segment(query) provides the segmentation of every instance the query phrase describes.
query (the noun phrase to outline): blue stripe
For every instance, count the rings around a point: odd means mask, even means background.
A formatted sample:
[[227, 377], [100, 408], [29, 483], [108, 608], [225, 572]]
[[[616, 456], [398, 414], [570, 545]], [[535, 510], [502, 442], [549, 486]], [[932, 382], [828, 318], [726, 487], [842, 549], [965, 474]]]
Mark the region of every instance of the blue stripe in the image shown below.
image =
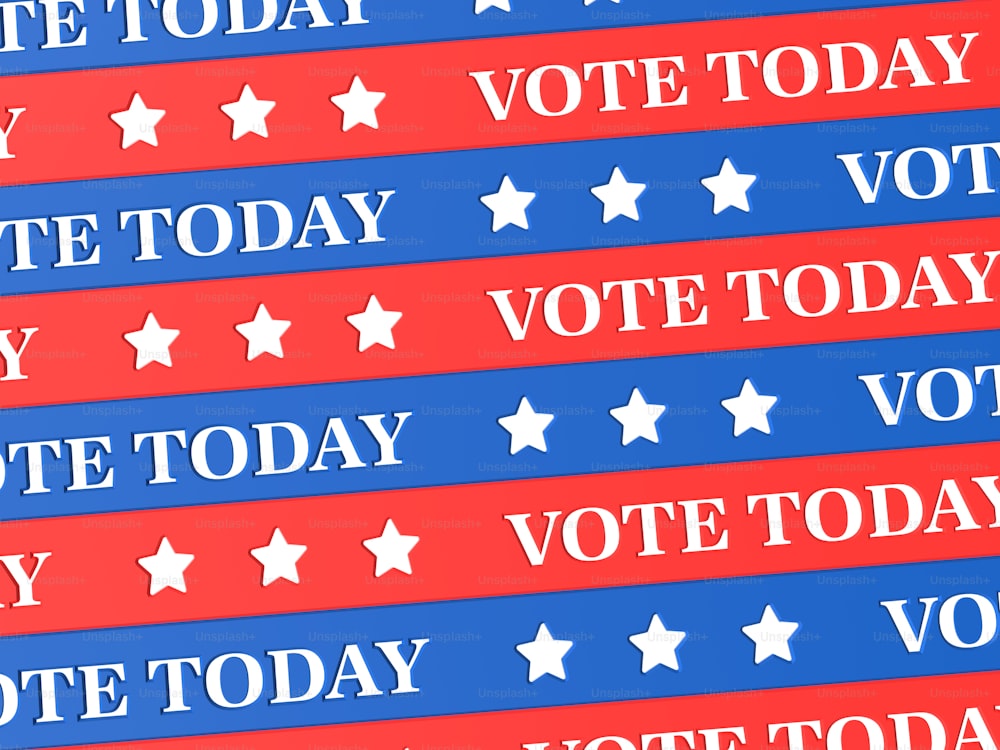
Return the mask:
[[[62, 488], [70, 482], [68, 449], [55, 461], [46, 450], [42, 459], [51, 493], [20, 495], [27, 484], [24, 449], [8, 464], [2, 494], [4, 518], [42, 517], [133, 509], [489, 481], [989, 441], [1000, 435], [1000, 419], [989, 416], [997, 407], [990, 374], [983, 378], [971, 414], [953, 422], [936, 422], [920, 414], [914, 399], [916, 377], [911, 382], [898, 427], [885, 426], [858, 375], [887, 372], [886, 388], [893, 405], [900, 381], [893, 373], [959, 366], [972, 377], [972, 366], [998, 362], [1000, 332], [983, 332], [483, 372], [9, 410], [2, 412], [4, 443], [111, 434], [114, 488], [66, 492]], [[170, 464], [176, 483], [145, 485], [152, 476], [150, 441], [136, 454], [131, 453], [133, 433], [184, 429], [190, 446], [194, 433], [211, 425], [230, 425], [244, 433], [250, 445], [249, 466], [231, 480], [214, 481], [195, 475], [188, 454], [171, 443]], [[302, 425], [310, 439], [309, 467], [313, 462], [329, 418], [341, 417], [366, 468], [301, 471], [285, 475], [252, 477], [259, 464], [253, 423], [288, 421]], [[621, 428], [607, 410], [625, 404], [633, 387], [640, 387], [647, 401], [671, 407], [659, 422], [659, 445], [640, 439], [623, 448]], [[770, 414], [771, 436], [752, 430], [734, 438], [734, 420], [719, 402], [739, 394], [744, 378], [750, 378], [760, 393], [780, 397]], [[522, 396], [527, 396], [535, 410], [556, 415], [546, 432], [547, 453], [528, 448], [511, 457], [509, 436], [495, 420], [514, 413]], [[400, 431], [395, 451], [403, 465], [373, 467], [379, 456], [377, 445], [356, 414], [414, 413]], [[217, 434], [206, 444], [210, 468], [219, 475], [232, 465], [229, 443]], [[940, 413], [949, 414], [957, 402], [954, 388], [943, 375], [931, 389]], [[277, 467], [289, 462], [292, 447], [278, 435]], [[340, 454], [329, 454], [325, 465], [338, 467]], [[391, 433], [394, 420], [384, 420]]]
[[[950, 157], [952, 145], [989, 141], [1000, 128], [1000, 108], [978, 111], [609, 140], [476, 151], [3, 188], [0, 220], [67, 214], [97, 213], [99, 232], [91, 232], [91, 242], [102, 242], [100, 265], [56, 268], [55, 228], [43, 239], [31, 228], [38, 269], [6, 272], [3, 293], [12, 294], [559, 251], [987, 217], [997, 214], [997, 194], [968, 195], [973, 179], [967, 152], [954, 168], [950, 188], [937, 199], [915, 200], [903, 197], [895, 188], [891, 161], [886, 167], [878, 203], [864, 205], [837, 154], [862, 152], [869, 179], [873, 179], [878, 161], [872, 152], [929, 145]], [[377, 190], [396, 190], [385, 206], [379, 228], [387, 241], [322, 248], [326, 234], [313, 230], [309, 247], [242, 254], [243, 216], [236, 202], [274, 199], [289, 205], [295, 220], [294, 244], [304, 226], [311, 195], [327, 195], [347, 240], [362, 238], [363, 227], [341, 193], [370, 192], [369, 206], [378, 207]], [[155, 217], [157, 260], [134, 261], [140, 250], [136, 217], [119, 233], [119, 211], [171, 207], [174, 220], [182, 210], [196, 203], [216, 203], [231, 214], [236, 236], [226, 251], [205, 259], [184, 254], [176, 244], [174, 232]], [[510, 227], [491, 233], [491, 214], [478, 198], [496, 191], [504, 174], [509, 174], [518, 188], [539, 194], [528, 210], [531, 231]], [[650, 186], [639, 199], [640, 224], [621, 217], [603, 225], [601, 205], [589, 188], [607, 183], [614, 166], [620, 166], [629, 180]], [[699, 180], [717, 173], [727, 155], [741, 172], [760, 175], [749, 193], [751, 213], [732, 208], [713, 216], [713, 198]], [[216, 229], [203, 210], [193, 225], [195, 245], [205, 251], [216, 246]], [[926, 194], [933, 182], [930, 159], [922, 153], [911, 160], [913, 182]], [[12, 228], [0, 236], [0, 267], [14, 266]], [[262, 243], [275, 238], [269, 211], [262, 214]], [[991, 168], [998, 158], [987, 152]]]
[[[889, 0], [712, 0], [695, 4], [677, 4], [654, 0], [628, 0], [626, 7], [601, 0], [588, 8], [579, 0], [512, 0], [512, 13], [490, 10], [474, 15], [474, 0], [363, 0], [362, 9], [368, 24], [340, 25], [349, 18], [344, 2], [329, 0], [321, 4], [333, 26], [304, 29], [311, 20], [309, 13], [299, 13], [292, 19], [295, 30], [275, 31], [284, 21], [290, 6], [304, 7], [306, 3], [283, 0], [277, 3], [277, 21], [259, 33], [223, 34], [230, 25], [229, 1], [207, 2], [219, 8], [218, 22], [207, 35], [194, 39], [179, 39], [168, 33], [157, 10], [146, 0], [140, 0], [141, 32], [149, 41], [120, 43], [125, 36], [124, 0], [118, 0], [110, 13], [103, 2], [88, 4], [86, 14], [74, 13], [77, 28], [86, 25], [86, 45], [43, 50], [38, 48], [46, 41], [40, 12], [32, 20], [22, 13], [18, 13], [18, 39], [25, 51], [6, 53], [0, 66], [0, 75], [191, 60], [401, 44], [691, 21], [717, 20], [778, 14], [915, 4], [924, 2]], [[197, 32], [204, 20], [201, 0], [182, 0], [175, 6], [182, 30], [189, 34]], [[248, 0], [244, 3], [247, 28], [259, 23], [261, 3]], [[64, 27], [61, 37], [65, 43], [78, 38], [76, 33]], [[65, 17], [68, 5], [59, 11]]]
[[[627, 698], [651, 698], [960, 673], [1000, 669], [996, 640], [976, 649], [959, 649], [944, 642], [937, 620], [946, 597], [973, 592], [996, 604], [997, 587], [985, 582], [1000, 579], [1000, 557], [973, 560], [904, 565], [501, 598], [29, 636], [0, 640], [0, 672], [16, 680], [20, 670], [124, 662], [126, 679], [115, 692], [128, 695], [127, 718], [75, 720], [83, 710], [79, 672], [75, 689], [59, 686], [57, 706], [65, 722], [30, 725], [39, 712], [37, 694], [23, 696], [15, 719], [2, 728], [6, 744], [37, 747], [83, 743], [605, 702]], [[345, 643], [357, 643], [381, 695], [268, 706], [276, 691], [268, 650], [301, 648], [313, 651], [325, 662], [324, 696], [330, 692]], [[202, 682], [185, 667], [184, 698], [191, 711], [160, 714], [166, 704], [164, 668], [148, 682], [146, 662], [163, 658], [200, 657], [203, 672], [211, 659], [231, 652], [246, 653], [262, 665], [264, 695], [248, 708], [227, 709], [211, 704]], [[689, 634], [677, 650], [680, 671], [658, 667], [643, 676], [639, 651], [630, 644], [627, 636], [645, 631], [654, 612], [667, 628]], [[527, 665], [514, 646], [532, 640], [543, 621], [554, 637], [575, 642], [565, 659], [566, 681], [547, 675], [529, 684]], [[758, 621], [769, 603], [781, 620], [800, 623], [791, 640], [792, 662], [773, 657], [754, 665], [754, 645], [740, 630]], [[430, 638], [414, 665], [412, 676], [419, 693], [391, 695], [397, 680], [373, 642], [403, 641], [402, 656], [411, 657], [411, 639]], [[909, 600], [906, 611], [916, 631], [924, 614], [919, 597], [940, 597], [929, 619], [923, 651], [908, 654], [882, 601]], [[969, 600], [955, 607], [956, 632], [966, 644], [980, 636], [979, 609]], [[239, 701], [246, 693], [245, 671], [237, 662], [222, 670], [222, 687], [228, 701]], [[304, 693], [308, 681], [302, 662], [293, 662], [292, 694]], [[359, 689], [358, 681], [344, 681], [339, 690], [347, 696]], [[202, 571], [198, 575], [228, 575], [231, 571]]]

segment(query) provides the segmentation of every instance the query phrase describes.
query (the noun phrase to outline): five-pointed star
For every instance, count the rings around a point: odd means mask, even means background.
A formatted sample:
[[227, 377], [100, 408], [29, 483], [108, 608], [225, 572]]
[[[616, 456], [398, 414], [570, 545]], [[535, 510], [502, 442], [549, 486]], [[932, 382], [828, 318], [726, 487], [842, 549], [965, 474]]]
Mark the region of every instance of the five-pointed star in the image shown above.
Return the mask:
[[534, 201], [537, 193], [517, 190], [509, 176], [505, 175], [502, 180], [498, 192], [480, 197], [480, 201], [493, 213], [492, 229], [494, 233], [511, 224], [523, 229], [528, 229], [527, 207]]
[[[597, 2], [597, 0], [584, 0], [584, 3], [585, 7], [591, 5], [595, 2]], [[612, 0], [610, 1], [616, 4], [620, 4], [620, 0]]]
[[646, 190], [647, 185], [643, 183], [632, 183], [627, 180], [620, 168], [615, 166], [608, 184], [592, 187], [591, 191], [603, 204], [603, 223], [607, 224], [618, 216], [624, 216], [635, 221], [639, 221], [638, 198]]
[[365, 87], [359, 76], [355, 76], [348, 92], [330, 97], [331, 102], [343, 111], [343, 121], [342, 128], [343, 132], [347, 132], [357, 125], [364, 124], [376, 130], [379, 126], [377, 118], [376, 109], [386, 96], [385, 92], [368, 91]]
[[288, 544], [279, 528], [275, 528], [268, 546], [251, 549], [250, 554], [263, 565], [262, 580], [262, 586], [267, 586], [279, 579], [283, 578], [298, 585], [299, 581], [296, 563], [307, 550], [307, 545]]
[[566, 679], [565, 667], [562, 660], [574, 644], [572, 640], [557, 640], [553, 638], [545, 623], [541, 623], [533, 641], [516, 645], [516, 649], [529, 663], [528, 681], [532, 683], [548, 673], [562, 680]]
[[676, 651], [679, 646], [686, 637], [686, 632], [666, 630], [658, 614], [653, 614], [647, 631], [629, 636], [629, 641], [642, 652], [641, 672], [645, 674], [659, 665], [667, 667], [676, 671], [680, 669]]
[[786, 661], [792, 662], [791, 648], [789, 640], [799, 627], [799, 623], [781, 621], [778, 617], [769, 603], [765, 608], [760, 622], [742, 627], [742, 632], [754, 642], [755, 646], [754, 663], [759, 664], [771, 656], [775, 656]]
[[771, 426], [767, 415], [778, 399], [776, 396], [760, 395], [748, 378], [744, 382], [739, 396], [723, 400], [720, 404], [734, 416], [733, 435], [737, 437], [751, 429], [755, 429], [765, 434], [771, 434]]
[[174, 551], [167, 537], [163, 537], [155, 555], [144, 557], [137, 560], [138, 564], [150, 574], [150, 584], [149, 595], [153, 596], [166, 588], [172, 588], [182, 593], [186, 593], [186, 585], [184, 577], [184, 571], [194, 559], [194, 554], [178, 553]]
[[475, 0], [475, 12], [477, 15], [482, 13], [486, 10], [492, 8], [496, 8], [510, 13], [511, 9], [510, 0]]
[[632, 390], [630, 399], [627, 405], [610, 409], [610, 415], [622, 425], [622, 445], [626, 446], [640, 437], [654, 443], [659, 443], [656, 422], [666, 410], [666, 405], [652, 404], [647, 403], [637, 387]]
[[165, 110], [147, 108], [140, 95], [135, 92], [128, 109], [111, 114], [110, 118], [122, 129], [122, 139], [121, 148], [126, 149], [138, 142], [142, 141], [155, 147], [158, 145], [155, 127], [165, 114]]
[[290, 321], [273, 319], [264, 304], [260, 304], [252, 321], [241, 323], [235, 326], [238, 333], [248, 341], [247, 356], [247, 361], [251, 361], [263, 353], [268, 353], [279, 358], [283, 358], [283, 351], [280, 339], [290, 326]]
[[727, 156], [718, 175], [705, 178], [700, 183], [714, 195], [713, 214], [717, 215], [729, 207], [737, 208], [745, 212], [751, 211], [747, 193], [750, 188], [758, 179], [756, 175], [744, 174], [738, 172]]
[[141, 329], [123, 334], [125, 340], [136, 349], [135, 369], [140, 370], [147, 365], [153, 362], [157, 362], [168, 367], [172, 366], [169, 347], [181, 332], [176, 329], [169, 329], [161, 328], [154, 314], [150, 312], [147, 316]]
[[221, 109], [233, 122], [231, 139], [235, 141], [249, 133], [255, 133], [264, 138], [268, 138], [268, 133], [265, 118], [275, 106], [275, 101], [257, 99], [249, 84], [245, 84], [237, 101], [221, 105]]
[[363, 352], [376, 344], [380, 344], [385, 347], [391, 349], [395, 348], [392, 329], [402, 316], [401, 312], [384, 310], [376, 296], [371, 294], [365, 311], [347, 316], [348, 323], [359, 331], [358, 351]]
[[547, 452], [547, 447], [544, 435], [546, 429], [554, 418], [553, 414], [535, 412], [527, 397], [522, 397], [517, 410], [515, 414], [499, 418], [498, 422], [510, 435], [510, 454], [514, 455], [525, 448], [530, 446], [542, 452]]
[[364, 540], [363, 545], [376, 557], [375, 570], [375, 578], [379, 577], [394, 569], [407, 574], [412, 574], [409, 554], [420, 540], [419, 536], [401, 535], [398, 531], [391, 517], [386, 522], [381, 536]]

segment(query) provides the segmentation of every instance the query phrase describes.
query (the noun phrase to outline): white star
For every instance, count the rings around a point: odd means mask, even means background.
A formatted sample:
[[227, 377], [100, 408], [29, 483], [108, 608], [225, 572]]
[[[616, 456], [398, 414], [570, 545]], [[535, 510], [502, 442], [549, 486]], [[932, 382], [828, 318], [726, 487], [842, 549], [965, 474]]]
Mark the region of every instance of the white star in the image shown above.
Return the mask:
[[627, 405], [610, 409], [610, 415], [622, 425], [622, 445], [626, 446], [640, 437], [654, 443], [659, 443], [656, 422], [666, 410], [666, 405], [648, 404], [643, 397], [638, 388], [633, 388], [630, 399]]
[[613, 171], [609, 183], [591, 188], [591, 192], [603, 203], [603, 223], [607, 224], [618, 216], [624, 216], [635, 221], [640, 219], [637, 203], [638, 198], [646, 190], [647, 185], [643, 183], [629, 183], [620, 168], [616, 166]]
[[498, 423], [511, 435], [509, 452], [512, 456], [529, 446], [546, 453], [547, 447], [544, 432], [553, 419], [555, 415], [544, 413], [536, 413], [526, 397], [521, 398], [516, 414], [499, 418]]
[[290, 321], [273, 319], [264, 304], [260, 304], [252, 321], [237, 324], [234, 329], [248, 341], [247, 361], [251, 361], [263, 353], [268, 353], [279, 358], [283, 358], [283, 351], [280, 339], [290, 326]]
[[221, 109], [233, 122], [231, 138], [235, 141], [247, 134], [254, 133], [264, 138], [268, 137], [265, 119], [275, 105], [274, 101], [257, 99], [249, 84], [245, 84], [237, 101], [221, 105]]
[[[584, 6], [586, 7], [591, 5], [595, 2], [597, 2], [597, 0], [584, 0]], [[620, 4], [620, 0], [612, 0], [610, 1], [616, 4]]]
[[262, 580], [262, 586], [267, 586], [279, 579], [283, 578], [298, 585], [299, 581], [296, 563], [307, 550], [307, 546], [288, 544], [279, 528], [275, 528], [268, 546], [251, 549], [250, 554], [263, 565]]
[[357, 125], [363, 124], [375, 129], [379, 127], [377, 118], [376, 109], [386, 96], [384, 92], [367, 91], [359, 76], [355, 76], [348, 92], [330, 97], [331, 102], [344, 112], [342, 128], [343, 132], [347, 132]]
[[158, 146], [155, 127], [165, 114], [165, 110], [147, 108], [140, 95], [135, 93], [127, 110], [110, 114], [111, 119], [123, 130], [121, 148], [126, 149], [138, 142], [142, 141], [155, 147]]
[[365, 311], [347, 316], [348, 323], [359, 331], [359, 338], [358, 351], [363, 352], [377, 343], [390, 349], [395, 349], [392, 329], [402, 316], [401, 312], [384, 310], [375, 295], [370, 295]]
[[734, 207], [746, 212], [751, 211], [747, 193], [750, 188], [758, 179], [756, 175], [744, 174], [738, 172], [727, 156], [718, 175], [705, 178], [700, 183], [714, 195], [713, 214], [717, 215], [729, 207]]
[[565, 668], [563, 664], [563, 658], [574, 645], [572, 640], [554, 640], [546, 625], [542, 622], [533, 641], [516, 645], [516, 649], [529, 663], [528, 681], [532, 683], [548, 673], [562, 680], [566, 679]]
[[771, 656], [775, 656], [786, 661], [792, 662], [791, 648], [789, 640], [799, 627], [799, 623], [780, 621], [769, 603], [765, 608], [760, 622], [742, 627], [742, 632], [754, 642], [755, 646], [754, 663], [759, 664]]
[[526, 210], [536, 197], [536, 192], [518, 191], [508, 175], [504, 175], [497, 193], [481, 196], [479, 200], [493, 212], [492, 229], [494, 233], [507, 226], [512, 224], [523, 229], [529, 228]]
[[666, 630], [659, 616], [654, 613], [647, 631], [629, 636], [629, 641], [642, 652], [642, 661], [641, 670], [644, 674], [661, 665], [677, 671], [681, 668], [675, 651], [686, 637], [686, 633], [682, 631], [674, 631]]
[[510, 13], [511, 9], [510, 0], [476, 0], [475, 5], [475, 12], [477, 15], [482, 13], [486, 10], [492, 8], [496, 8]]
[[194, 559], [194, 554], [176, 553], [173, 549], [167, 537], [163, 537], [155, 555], [144, 557], [137, 560], [138, 564], [150, 574], [150, 584], [149, 595], [152, 596], [167, 588], [172, 588], [182, 593], [186, 593], [186, 586], [184, 576], [184, 571]]
[[765, 434], [771, 434], [771, 428], [767, 414], [778, 400], [776, 396], [762, 395], [758, 393], [749, 379], [745, 379], [739, 396], [723, 400], [720, 404], [734, 416], [734, 424], [733, 433], [735, 438], [751, 429], [755, 429]]
[[172, 366], [169, 347], [181, 332], [176, 329], [167, 329], [161, 328], [153, 313], [149, 313], [144, 322], [143, 327], [139, 330], [123, 334], [125, 340], [136, 349], [135, 369], [140, 370], [147, 365], [153, 362], [157, 362], [168, 367]]
[[381, 536], [363, 541], [363, 545], [376, 557], [375, 572], [376, 579], [394, 569], [407, 574], [412, 574], [409, 554], [420, 540], [419, 536], [400, 535], [391, 517], [386, 522]]

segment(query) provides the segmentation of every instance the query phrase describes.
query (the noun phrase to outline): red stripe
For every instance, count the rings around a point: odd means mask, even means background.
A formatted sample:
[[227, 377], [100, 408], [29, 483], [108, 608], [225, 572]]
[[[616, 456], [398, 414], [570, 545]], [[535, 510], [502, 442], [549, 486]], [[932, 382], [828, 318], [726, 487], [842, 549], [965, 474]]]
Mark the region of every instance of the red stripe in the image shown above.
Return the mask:
[[[718, 128], [981, 108], [995, 105], [995, 83], [984, 71], [996, 65], [998, 41], [989, 4], [943, 4], [864, 10], [864, 25], [859, 25], [856, 11], [810, 14], [430, 44], [20, 76], [5, 79], [1, 106], [27, 108], [12, 132], [9, 146], [17, 158], [3, 161], [3, 182], [14, 184], [561, 141]], [[635, 78], [621, 77], [621, 111], [598, 112], [606, 104], [599, 70], [584, 84], [581, 106], [566, 117], [541, 117], [529, 111], [522, 95], [516, 98], [508, 120], [495, 122], [469, 72], [561, 64], [575, 69], [582, 79], [584, 63], [682, 55], [686, 71], [675, 80], [688, 86], [688, 105], [647, 108], [646, 76], [637, 62]], [[728, 90], [721, 60], [707, 72], [707, 53], [757, 49], [760, 65], [768, 51], [785, 46], [805, 47], [819, 56], [820, 80], [812, 94], [786, 99], [767, 92], [759, 71], [746, 67], [744, 92], [751, 100], [722, 102]], [[824, 43], [863, 42], [875, 49], [882, 68], [877, 83], [863, 92], [826, 95], [831, 80]], [[269, 139], [248, 135], [233, 143], [228, 119], [218, 107], [236, 99], [245, 83], [250, 83], [258, 98], [278, 101], [268, 120]], [[357, 73], [368, 89], [388, 94], [378, 109], [379, 131], [360, 125], [344, 134], [340, 111], [330, 103], [330, 96], [346, 92]], [[122, 151], [120, 130], [108, 116], [125, 108], [138, 91], [148, 107], [167, 111], [157, 127], [158, 148], [141, 143]], [[972, 82], [941, 85], [948, 77], [947, 65], [924, 37], [979, 32], [964, 63]], [[910, 88], [910, 73], [895, 74], [896, 89], [880, 89], [899, 37], [910, 37], [934, 85]], [[790, 92], [799, 88], [802, 74], [793, 54], [780, 58], [782, 86]], [[846, 54], [848, 86], [861, 81], [859, 55]], [[548, 108], [561, 108], [564, 92], [549, 73]], [[501, 102], [508, 87], [497, 74]]]
[[[4, 634], [42, 632], [529, 593], [996, 555], [1000, 538], [995, 510], [972, 477], [996, 477], [1000, 469], [995, 443], [951, 447], [623, 473], [399, 491], [385, 493], [297, 499], [2, 523], [4, 555], [51, 552], [35, 582], [35, 596], [43, 604], [3, 609]], [[850, 489], [860, 499], [864, 526], [852, 539], [837, 543], [819, 540], [805, 528], [804, 516], [784, 500], [786, 545], [763, 546], [770, 539], [763, 500], [748, 514], [748, 495], [797, 491], [804, 506], [812, 492], [831, 487]], [[577, 508], [604, 508], [620, 519], [623, 505], [674, 502], [674, 521], [661, 510], [655, 517], [658, 546], [665, 554], [644, 556], [643, 521], [638, 510], [622, 528], [616, 553], [598, 563], [575, 560], [563, 549], [563, 521]], [[902, 537], [868, 538], [875, 528], [870, 485], [904, 483], [914, 487], [923, 499], [923, 517], [915, 531]], [[728, 530], [727, 550], [680, 553], [689, 543], [682, 507], [676, 501], [722, 497], [726, 516], [715, 519], [717, 531]], [[153, 553], [165, 535], [177, 552], [196, 555], [185, 574], [187, 594], [168, 589], [152, 597], [147, 596], [149, 577], [134, 561]], [[262, 589], [260, 567], [248, 550], [266, 545], [277, 526], [288, 542], [309, 547], [298, 563], [299, 585], [281, 579]], [[374, 558], [361, 543], [379, 535], [390, 517], [401, 534], [420, 536], [410, 556], [412, 575], [394, 571], [374, 579]], [[980, 529], [955, 532], [955, 514], [940, 517], [941, 533], [926, 533], [944, 479], [954, 479]], [[544, 563], [532, 567], [505, 515], [531, 514], [531, 532], [539, 545], [545, 535], [543, 512], [560, 511]], [[584, 553], [596, 557], [604, 545], [604, 531], [596, 512], [579, 516], [579, 543]], [[837, 537], [845, 528], [844, 505], [831, 495], [820, 502], [825, 533]], [[905, 525], [903, 496], [889, 492], [890, 528], [897, 531]], [[11, 579], [0, 575], [0, 602], [15, 602], [18, 593]], [[701, 544], [709, 547], [719, 536], [706, 531]]]
[[[25, 349], [21, 369], [28, 379], [0, 382], [5, 407], [113, 399], [526, 366], [986, 329], [996, 327], [995, 303], [965, 304], [973, 289], [948, 253], [976, 251], [979, 272], [985, 267], [984, 249], [1000, 246], [1000, 219], [758, 238], [751, 241], [722, 241], [289, 275], [24, 296], [0, 300], [0, 329], [39, 328]], [[526, 339], [514, 342], [487, 290], [517, 289], [510, 299], [518, 318], [528, 309], [527, 287], [550, 289], [569, 282], [587, 285], [601, 295], [602, 282], [648, 278], [656, 296], [639, 289], [637, 309], [645, 330], [619, 332], [624, 322], [620, 290], [611, 292], [595, 331], [578, 337], [559, 336], [547, 329], [542, 296], [537, 300]], [[772, 320], [743, 323], [748, 311], [744, 281], [727, 290], [727, 272], [775, 267], [783, 279], [791, 269], [808, 262], [818, 262], [836, 271], [842, 288], [839, 306], [823, 318], [795, 316], [770, 282], [763, 282], [764, 311]], [[866, 314], [846, 312], [854, 304], [848, 269], [841, 263], [879, 258], [895, 266], [901, 278], [902, 296], [891, 310]], [[697, 298], [707, 306], [707, 325], [662, 329], [667, 314], [666, 295], [660, 277], [702, 274], [706, 291]], [[247, 342], [234, 327], [251, 319], [262, 302], [274, 318], [292, 321], [282, 340], [284, 360], [265, 353], [247, 362]], [[135, 350], [122, 335], [140, 328], [151, 311], [161, 326], [182, 332], [170, 348], [172, 368], [153, 362], [137, 372]], [[345, 319], [365, 309], [369, 295], [374, 293], [385, 309], [404, 313], [393, 329], [394, 351], [378, 344], [359, 354], [359, 333]], [[920, 256], [931, 256], [946, 282], [955, 305], [931, 306], [938, 299], [929, 290], [918, 294], [919, 309], [899, 309], [908, 299]], [[817, 311], [824, 305], [819, 272], [805, 271], [798, 294], [806, 310]], [[569, 290], [560, 301], [564, 326], [573, 332], [584, 325], [582, 296]], [[878, 275], [868, 272], [868, 304], [877, 305], [884, 295]], [[1000, 276], [992, 272], [986, 292], [1000, 295]], [[972, 235], [979, 239], [971, 250], [962, 242]], [[686, 281], [678, 288], [682, 297], [693, 288]], [[682, 304], [684, 321], [697, 315]], [[75, 376], [66, 378], [66, 366], [71, 365]]]
[[[823, 739], [818, 741], [810, 729], [803, 730], [804, 750], [855, 750], [886, 747], [895, 750], [917, 750], [931, 747], [928, 726], [921, 719], [899, 720], [910, 725], [910, 743], [903, 743], [890, 716], [918, 712], [934, 715], [944, 727], [947, 747], [975, 750], [994, 746], [980, 730], [975, 716], [964, 726], [965, 716], [975, 710], [995, 743], [1000, 742], [1000, 715], [995, 707], [1000, 703], [1000, 672], [867, 682], [553, 708], [439, 717], [398, 721], [146, 741], [87, 747], [177, 750], [205, 747], [207, 742], [217, 750], [263, 750], [313, 746], [372, 748], [488, 748], [492, 750], [521, 750], [536, 743], [549, 743], [547, 750], [565, 750], [564, 741], [580, 740], [576, 750], [615, 750], [646, 747], [655, 750], [665, 746], [657, 738], [644, 745], [641, 736], [684, 731], [694, 732], [695, 748], [713, 747], [698, 730], [744, 727], [746, 743], [733, 742], [737, 736], [723, 733], [719, 746], [778, 750], [789, 747], [787, 729], [777, 729], [777, 725], [817, 720]], [[870, 717], [879, 727], [886, 741], [866, 741], [866, 731], [858, 720], [846, 722], [834, 734], [841, 742], [826, 743], [834, 723], [847, 717]], [[602, 737], [622, 737], [632, 745], [610, 741], [588, 744]], [[678, 738], [677, 748], [692, 747]], [[775, 727], [775, 734], [769, 736], [769, 726]]]

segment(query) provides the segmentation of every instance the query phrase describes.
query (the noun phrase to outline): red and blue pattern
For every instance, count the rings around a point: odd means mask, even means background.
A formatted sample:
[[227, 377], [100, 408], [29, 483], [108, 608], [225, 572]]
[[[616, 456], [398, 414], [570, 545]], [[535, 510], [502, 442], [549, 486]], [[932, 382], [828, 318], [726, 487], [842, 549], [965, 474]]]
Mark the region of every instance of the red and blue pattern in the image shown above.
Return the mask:
[[697, 7], [653, 0], [118, 0], [19, 0], [0, 7], [0, 748], [483, 748], [489, 750], [996, 750], [1000, 744], [1000, 461], [996, 449], [1000, 410], [1000, 210], [1000, 27], [995, 0], [922, 3], [712, 0]]

